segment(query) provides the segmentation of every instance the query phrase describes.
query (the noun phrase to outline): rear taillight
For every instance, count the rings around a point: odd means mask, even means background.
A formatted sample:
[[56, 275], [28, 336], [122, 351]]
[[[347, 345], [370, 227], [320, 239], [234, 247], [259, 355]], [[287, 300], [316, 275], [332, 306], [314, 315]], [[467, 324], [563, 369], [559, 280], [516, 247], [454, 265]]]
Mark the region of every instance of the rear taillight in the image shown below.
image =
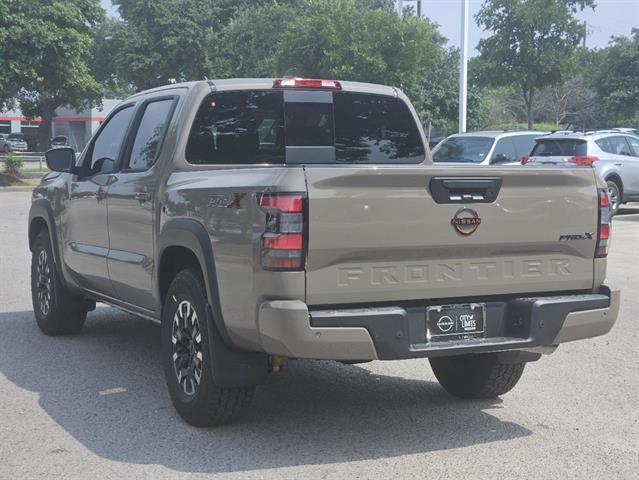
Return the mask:
[[598, 210], [599, 214], [598, 221], [598, 228], [596, 249], [595, 254], [595, 258], [602, 258], [607, 256], [610, 236], [610, 204], [607, 191], [606, 189], [598, 189]]
[[521, 164], [523, 165], [527, 164], [530, 160], [530, 156], [528, 155], [524, 155], [521, 159]]
[[574, 156], [568, 159], [568, 161], [576, 165], [581, 166], [592, 166], [593, 163], [599, 160], [599, 158], [595, 156]]
[[266, 213], [265, 230], [261, 238], [261, 264], [264, 269], [281, 271], [294, 270], [301, 270], [305, 268], [306, 246], [306, 195], [302, 193], [261, 193], [258, 198], [259, 205]]
[[317, 79], [293, 78], [281, 78], [274, 81], [273, 88], [312, 88], [329, 89], [342, 90], [341, 82], [333, 80]]

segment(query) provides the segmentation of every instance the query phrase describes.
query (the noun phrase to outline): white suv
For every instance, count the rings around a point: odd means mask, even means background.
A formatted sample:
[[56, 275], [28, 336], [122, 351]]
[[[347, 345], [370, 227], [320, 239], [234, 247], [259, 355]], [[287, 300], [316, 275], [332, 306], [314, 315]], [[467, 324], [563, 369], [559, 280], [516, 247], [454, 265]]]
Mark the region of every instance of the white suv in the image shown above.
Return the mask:
[[596, 172], [606, 181], [611, 204], [611, 213], [616, 213], [620, 205], [632, 201], [639, 201], [639, 137], [621, 132], [608, 131], [588, 133], [557, 133], [536, 138], [536, 144], [526, 164], [547, 165], [592, 165]]

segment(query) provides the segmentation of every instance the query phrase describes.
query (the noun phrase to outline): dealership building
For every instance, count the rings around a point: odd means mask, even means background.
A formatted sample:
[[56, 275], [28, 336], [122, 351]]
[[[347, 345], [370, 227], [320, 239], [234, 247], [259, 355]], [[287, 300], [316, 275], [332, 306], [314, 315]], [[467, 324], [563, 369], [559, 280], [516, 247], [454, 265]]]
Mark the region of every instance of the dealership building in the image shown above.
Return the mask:
[[[51, 138], [62, 135], [67, 136], [69, 145], [77, 151], [83, 150], [93, 134], [108, 115], [121, 100], [115, 99], [102, 99], [102, 107], [88, 109], [80, 111], [64, 107], [58, 108], [52, 126]], [[30, 118], [25, 117], [19, 109], [0, 112], [0, 134], [23, 133], [31, 151], [42, 151], [48, 149], [49, 145], [38, 146], [36, 141], [38, 128], [41, 122], [40, 117]]]

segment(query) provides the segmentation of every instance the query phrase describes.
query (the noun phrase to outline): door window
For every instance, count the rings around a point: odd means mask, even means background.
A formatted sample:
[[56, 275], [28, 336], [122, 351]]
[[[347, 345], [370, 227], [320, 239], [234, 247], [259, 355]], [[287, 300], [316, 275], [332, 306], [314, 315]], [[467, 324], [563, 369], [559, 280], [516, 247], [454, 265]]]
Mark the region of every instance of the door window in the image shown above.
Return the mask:
[[632, 156], [639, 157], [639, 138], [628, 136], [626, 138], [631, 147], [632, 152]]
[[516, 156], [514, 145], [510, 138], [503, 138], [497, 142], [496, 146], [491, 158], [491, 164], [499, 164], [504, 163], [515, 162], [518, 160]]
[[630, 147], [625, 138], [621, 136], [616, 136], [608, 138], [608, 144], [610, 149], [609, 153], [614, 153], [612, 154], [620, 155], [631, 156]]
[[85, 164], [87, 167], [87, 175], [95, 175], [101, 173], [108, 173], [113, 171], [130, 122], [133, 111], [133, 107], [129, 106], [120, 110], [111, 117], [99, 133], [92, 146], [90, 154]]
[[170, 119], [171, 108], [174, 100], [172, 98], [153, 102], [146, 104], [135, 138], [129, 159], [128, 168], [136, 170], [145, 170], [151, 167], [156, 161], [166, 129]]
[[517, 135], [519, 136], [510, 137], [515, 147], [516, 155], [517, 160], [519, 161], [525, 156], [529, 156], [535, 144], [535, 139], [540, 135]]

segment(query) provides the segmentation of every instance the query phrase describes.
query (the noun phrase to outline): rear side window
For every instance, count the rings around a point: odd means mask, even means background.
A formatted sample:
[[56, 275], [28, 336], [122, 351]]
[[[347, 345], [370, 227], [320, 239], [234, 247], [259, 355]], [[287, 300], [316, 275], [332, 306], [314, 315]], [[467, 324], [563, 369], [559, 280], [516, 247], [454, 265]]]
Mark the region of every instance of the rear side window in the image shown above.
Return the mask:
[[284, 163], [284, 116], [282, 91], [240, 91], [214, 94], [207, 97], [198, 111], [190, 135], [186, 152], [187, 161], [194, 164], [239, 164]]
[[161, 141], [163, 140], [167, 125], [170, 119], [169, 116], [174, 99], [166, 99], [147, 103], [136, 134], [135, 140], [132, 148], [128, 168], [138, 170], [144, 170], [150, 168], [155, 162], [157, 158]]
[[420, 163], [424, 157], [424, 149], [420, 135], [413, 117], [407, 106], [402, 100], [387, 96], [352, 93], [334, 93], [333, 98], [334, 105], [336, 161], [340, 163]]
[[621, 136], [616, 136], [612, 137], [607, 137], [596, 141], [597, 145], [605, 152], [617, 155], [622, 155], [631, 156], [630, 146], [627, 142], [625, 137]]
[[546, 139], [544, 140], [539, 140], [532, 151], [531, 156], [583, 156], [587, 156], [587, 142], [582, 140], [570, 139]]
[[627, 136], [629, 137], [625, 137], [631, 146], [632, 152], [632, 156], [636, 156], [635, 157], [639, 156], [639, 138], [633, 137]]

